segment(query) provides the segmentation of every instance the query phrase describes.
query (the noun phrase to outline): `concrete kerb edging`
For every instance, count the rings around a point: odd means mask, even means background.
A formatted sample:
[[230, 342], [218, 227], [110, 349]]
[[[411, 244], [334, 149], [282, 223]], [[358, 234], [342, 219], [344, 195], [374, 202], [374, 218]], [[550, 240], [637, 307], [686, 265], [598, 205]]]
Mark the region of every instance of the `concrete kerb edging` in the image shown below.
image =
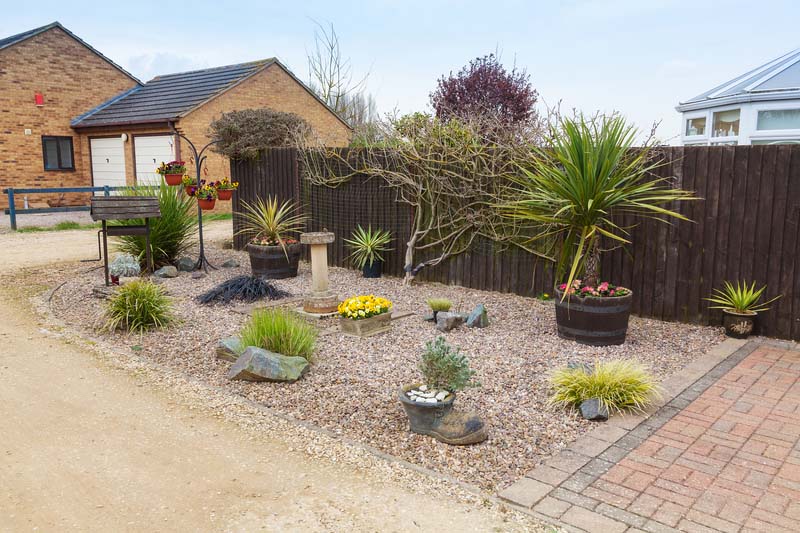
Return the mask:
[[[797, 344], [770, 340], [741, 340], [729, 338], [712, 348], [702, 356], [668, 378], [662, 385], [662, 397], [643, 414], [616, 416], [578, 439], [563, 450], [529, 472], [522, 478], [498, 493], [498, 497], [512, 505], [519, 511], [528, 513], [540, 520], [574, 531], [585, 531], [559, 519], [575, 507], [580, 507], [596, 514], [598, 520], [609, 520], [608, 515], [594, 512], [602, 503], [583, 496], [580, 492], [681, 410], [686, 402], [678, 398], [687, 390], [695, 397], [699, 395], [730, 368], [721, 364], [736, 354], [733, 363], [737, 363], [761, 345], [773, 345], [797, 349]], [[556, 517], [537, 511], [537, 505], [548, 500], [566, 503], [569, 507]], [[557, 496], [574, 496], [573, 501], [565, 502], [561, 499], [549, 497], [556, 490], [560, 491]], [[618, 522], [621, 532], [628, 528], [627, 524]]]

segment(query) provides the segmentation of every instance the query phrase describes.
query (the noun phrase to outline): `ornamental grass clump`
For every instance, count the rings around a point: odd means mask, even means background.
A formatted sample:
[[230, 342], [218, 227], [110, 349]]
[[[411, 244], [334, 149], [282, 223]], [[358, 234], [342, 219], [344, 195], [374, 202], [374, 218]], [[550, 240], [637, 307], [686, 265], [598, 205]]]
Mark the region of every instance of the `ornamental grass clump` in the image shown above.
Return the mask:
[[241, 347], [254, 346], [276, 353], [288, 356], [298, 356], [310, 361], [315, 350], [318, 333], [316, 328], [294, 312], [284, 309], [268, 309], [255, 311], [240, 333]]
[[290, 296], [288, 292], [276, 287], [271, 281], [262, 279], [255, 276], [241, 275], [228, 280], [218, 285], [197, 297], [197, 302], [203, 304], [220, 303], [227, 304], [234, 300], [247, 302], [251, 302], [266, 298], [270, 300], [275, 300]]
[[118, 329], [123, 329], [130, 332], [141, 333], [150, 329], [162, 329], [174, 321], [174, 317], [171, 300], [165, 293], [163, 288], [147, 280], [135, 280], [122, 286], [110, 300], [107, 304], [105, 330], [112, 331]]
[[459, 349], [450, 345], [440, 336], [434, 341], [427, 341], [419, 368], [427, 385], [435, 389], [453, 392], [467, 388], [480, 386], [479, 382], [473, 380], [475, 373], [470, 367], [468, 358], [460, 353]]
[[552, 404], [578, 406], [585, 400], [596, 399], [610, 412], [620, 412], [624, 410], [641, 411], [660, 395], [658, 386], [655, 379], [642, 364], [634, 361], [617, 359], [598, 363], [591, 369], [581, 366], [574, 368], [563, 368], [555, 371], [551, 376], [550, 381], [555, 391], [548, 401]]
[[452, 302], [448, 299], [444, 298], [429, 298], [426, 302], [432, 311], [436, 313], [441, 312], [446, 312], [450, 310], [452, 306]]

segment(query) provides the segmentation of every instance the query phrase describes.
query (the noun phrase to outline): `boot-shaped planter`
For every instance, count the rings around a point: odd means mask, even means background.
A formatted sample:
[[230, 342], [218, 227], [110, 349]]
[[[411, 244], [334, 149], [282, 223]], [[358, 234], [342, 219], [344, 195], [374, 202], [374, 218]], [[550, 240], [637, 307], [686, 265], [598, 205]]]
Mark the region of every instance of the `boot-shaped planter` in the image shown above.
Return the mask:
[[[407, 414], [412, 432], [433, 437], [441, 442], [453, 445], [465, 445], [479, 443], [487, 438], [487, 433], [484, 422], [476, 415], [472, 413], [464, 413], [452, 410], [456, 394], [443, 391], [444, 397], [436, 391], [429, 391], [427, 387], [417, 384], [400, 388], [399, 399]], [[422, 396], [429, 396], [433, 393], [432, 397], [426, 398]], [[416, 393], [421, 391], [423, 395]]]

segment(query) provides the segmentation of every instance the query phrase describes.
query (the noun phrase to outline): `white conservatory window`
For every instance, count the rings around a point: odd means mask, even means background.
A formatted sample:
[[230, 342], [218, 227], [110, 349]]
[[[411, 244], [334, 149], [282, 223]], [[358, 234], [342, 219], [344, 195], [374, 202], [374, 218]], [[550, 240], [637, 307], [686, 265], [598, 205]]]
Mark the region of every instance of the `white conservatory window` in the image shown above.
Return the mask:
[[712, 137], [731, 137], [738, 136], [739, 132], [740, 118], [740, 109], [713, 112], [713, 126]]
[[791, 144], [800, 144], [800, 138], [796, 139], [768, 139], [752, 140], [750, 145], [768, 145]]
[[686, 129], [685, 136], [692, 136], [705, 135], [706, 121], [706, 117], [705, 116], [692, 118], [687, 119], [686, 124]]
[[757, 130], [773, 130], [800, 129], [800, 109], [776, 109], [772, 110], [766, 110], [758, 111], [757, 122]]

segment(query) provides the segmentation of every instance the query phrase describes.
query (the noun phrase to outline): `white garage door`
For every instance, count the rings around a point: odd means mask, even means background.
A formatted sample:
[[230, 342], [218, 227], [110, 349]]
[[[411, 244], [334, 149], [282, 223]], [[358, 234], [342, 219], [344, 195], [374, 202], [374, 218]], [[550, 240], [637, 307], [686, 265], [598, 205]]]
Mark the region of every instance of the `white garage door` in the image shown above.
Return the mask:
[[159, 185], [161, 181], [161, 176], [154, 171], [163, 162], [170, 162], [175, 160], [175, 150], [173, 137], [169, 135], [161, 136], [138, 136], [134, 137], [134, 144], [136, 171], [136, 179], [138, 185]]
[[[93, 186], [98, 187], [108, 186], [115, 187], [126, 185], [125, 170], [124, 149], [123, 140], [119, 137], [112, 138], [100, 138], [90, 139]], [[104, 194], [101, 192], [96, 194]]]

